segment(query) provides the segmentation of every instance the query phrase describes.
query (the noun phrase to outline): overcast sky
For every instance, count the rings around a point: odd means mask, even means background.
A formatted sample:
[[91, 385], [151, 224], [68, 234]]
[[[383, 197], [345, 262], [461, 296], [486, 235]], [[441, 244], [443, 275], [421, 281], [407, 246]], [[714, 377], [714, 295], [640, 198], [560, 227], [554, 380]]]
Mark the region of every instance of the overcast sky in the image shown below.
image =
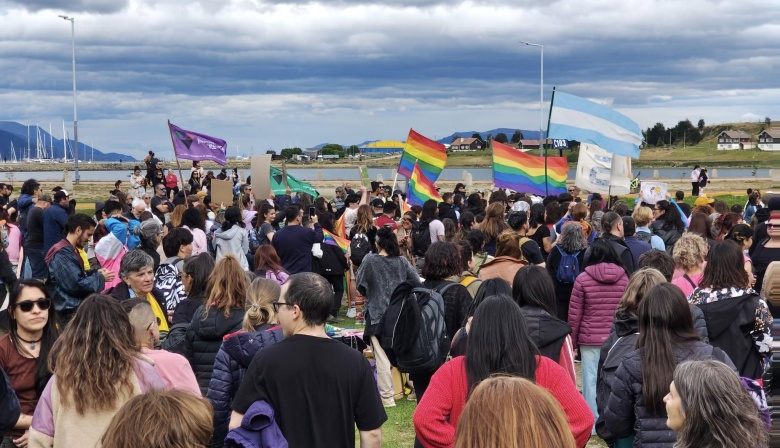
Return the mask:
[[405, 140], [410, 127], [433, 139], [459, 131], [483, 131], [499, 127], [539, 129], [539, 49], [519, 44], [520, 39], [544, 44], [544, 96], [548, 106], [553, 87], [612, 105], [646, 128], [659, 121], [669, 126], [684, 118], [715, 123], [780, 118], [780, 8], [764, 0], [641, 0], [479, 0], [467, 2], [432, 0], [323, 1], [203, 0], [0, 0], [0, 119], [60, 128], [62, 119], [72, 128], [71, 24], [57, 17], [60, 13], [76, 17], [76, 51], [80, 140], [104, 151], [120, 151], [140, 157], [149, 149], [172, 154], [165, 119], [182, 127], [226, 139], [231, 157], [239, 146], [242, 155], [291, 146], [309, 147], [326, 142], [351, 144], [380, 139]]

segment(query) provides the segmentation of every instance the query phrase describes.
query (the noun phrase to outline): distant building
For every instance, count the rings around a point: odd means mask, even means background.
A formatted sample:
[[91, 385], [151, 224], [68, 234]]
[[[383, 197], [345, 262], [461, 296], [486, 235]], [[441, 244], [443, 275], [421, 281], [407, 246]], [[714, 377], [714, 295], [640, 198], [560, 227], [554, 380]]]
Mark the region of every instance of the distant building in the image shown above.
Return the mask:
[[760, 150], [771, 151], [780, 151], [780, 128], [771, 128], [761, 132], [758, 136], [758, 147]]
[[[519, 149], [525, 152], [529, 150], [535, 149], [539, 149], [539, 139], [523, 139], [518, 142], [518, 149]], [[548, 139], [545, 139], [545, 144], [550, 148], [552, 148], [552, 140]]]
[[724, 131], [718, 135], [717, 142], [717, 150], [731, 150], [752, 149], [756, 147], [755, 142], [749, 134], [743, 131]]
[[403, 152], [405, 143], [397, 140], [382, 140], [363, 145], [359, 147], [363, 154], [390, 154]]
[[456, 138], [451, 142], [449, 150], [453, 151], [473, 151], [482, 150], [485, 144], [480, 140], [476, 138], [461, 138]]

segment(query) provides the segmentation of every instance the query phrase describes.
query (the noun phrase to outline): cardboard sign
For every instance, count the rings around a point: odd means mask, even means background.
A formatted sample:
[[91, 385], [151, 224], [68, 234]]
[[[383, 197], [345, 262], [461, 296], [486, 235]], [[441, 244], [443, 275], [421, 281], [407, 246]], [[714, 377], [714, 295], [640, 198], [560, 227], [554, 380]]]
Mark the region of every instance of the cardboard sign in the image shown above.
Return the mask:
[[219, 180], [215, 178], [211, 182], [211, 195], [212, 199], [211, 204], [215, 206], [222, 204], [226, 207], [233, 205], [233, 182], [229, 180]]
[[641, 185], [641, 189], [643, 201], [650, 204], [654, 204], [661, 200], [666, 200], [666, 196], [668, 191], [667, 183], [661, 182], [647, 182], [643, 181]]
[[361, 183], [365, 186], [366, 186], [369, 191], [371, 190], [371, 181], [367, 167], [364, 165], [360, 165], [359, 168], [361, 179]]
[[250, 169], [252, 181], [252, 191], [255, 201], [259, 202], [268, 198], [271, 191], [270, 178], [270, 170], [272, 155], [268, 154], [264, 154], [262, 155], [255, 155], [251, 157], [251, 165]]

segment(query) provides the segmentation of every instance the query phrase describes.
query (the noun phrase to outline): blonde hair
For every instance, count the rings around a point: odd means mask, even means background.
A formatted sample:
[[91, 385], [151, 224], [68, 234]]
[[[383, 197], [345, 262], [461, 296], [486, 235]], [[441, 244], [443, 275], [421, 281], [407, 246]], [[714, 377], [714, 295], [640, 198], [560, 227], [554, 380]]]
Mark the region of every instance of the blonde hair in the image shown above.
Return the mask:
[[372, 209], [370, 205], [364, 204], [358, 207], [356, 222], [355, 227], [357, 232], [362, 233], [367, 233], [374, 225]]
[[637, 227], [645, 227], [651, 223], [652, 219], [652, 210], [648, 207], [644, 206], [640, 206], [635, 208], [632, 214], [632, 218], [633, 218]]
[[170, 219], [171, 225], [175, 228], [180, 227], [183, 215], [187, 208], [185, 205], [180, 205], [176, 206], [170, 214]]
[[473, 391], [460, 417], [457, 427], [455, 448], [481, 448], [485, 447], [498, 448], [545, 448], [549, 447], [564, 448], [575, 448], [575, 442], [564, 413], [558, 401], [548, 391], [528, 380], [520, 377], [496, 376], [482, 381]]
[[209, 446], [213, 431], [213, 410], [209, 401], [189, 392], [177, 390], [157, 390], [153, 389], [146, 393], [132, 398], [121, 408], [113, 418], [101, 439], [101, 446], [113, 448], [133, 448], [137, 447], [154, 448], [204, 448]]
[[685, 232], [674, 245], [672, 253], [675, 264], [681, 267], [686, 271], [696, 267], [701, 267], [708, 254], [709, 248], [704, 238], [696, 233]]
[[644, 268], [634, 272], [631, 277], [625, 291], [622, 296], [616, 312], [628, 312], [636, 316], [639, 304], [648, 292], [655, 286], [659, 284], [666, 283], [666, 279], [662, 273], [658, 270], [653, 268]]
[[496, 256], [507, 256], [519, 260], [523, 258], [523, 254], [519, 242], [519, 235], [515, 232], [511, 230], [507, 230], [498, 235], [496, 246]]
[[225, 318], [230, 316], [231, 310], [238, 309], [244, 309], [245, 305], [247, 289], [247, 279], [241, 266], [237, 259], [231, 255], [226, 255], [217, 263], [213, 271], [209, 276], [206, 287], [207, 300], [205, 305], [204, 316], [208, 315], [210, 308], [214, 305], [218, 310], [223, 311]]
[[274, 311], [272, 303], [280, 298], [281, 288], [277, 281], [264, 278], [256, 278], [251, 283], [248, 288], [246, 300], [246, 311], [243, 321], [243, 330], [248, 332], [255, 331], [255, 328], [263, 324], [276, 322], [276, 315]]

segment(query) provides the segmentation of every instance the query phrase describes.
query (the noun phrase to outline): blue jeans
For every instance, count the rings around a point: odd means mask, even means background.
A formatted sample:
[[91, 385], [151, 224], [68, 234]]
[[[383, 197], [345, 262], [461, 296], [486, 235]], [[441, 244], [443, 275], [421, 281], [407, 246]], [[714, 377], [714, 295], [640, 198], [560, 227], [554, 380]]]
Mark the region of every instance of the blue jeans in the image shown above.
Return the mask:
[[599, 416], [596, 403], [597, 385], [597, 377], [598, 363], [600, 356], [600, 346], [580, 346], [582, 373], [583, 396], [594, 416], [594, 422]]

